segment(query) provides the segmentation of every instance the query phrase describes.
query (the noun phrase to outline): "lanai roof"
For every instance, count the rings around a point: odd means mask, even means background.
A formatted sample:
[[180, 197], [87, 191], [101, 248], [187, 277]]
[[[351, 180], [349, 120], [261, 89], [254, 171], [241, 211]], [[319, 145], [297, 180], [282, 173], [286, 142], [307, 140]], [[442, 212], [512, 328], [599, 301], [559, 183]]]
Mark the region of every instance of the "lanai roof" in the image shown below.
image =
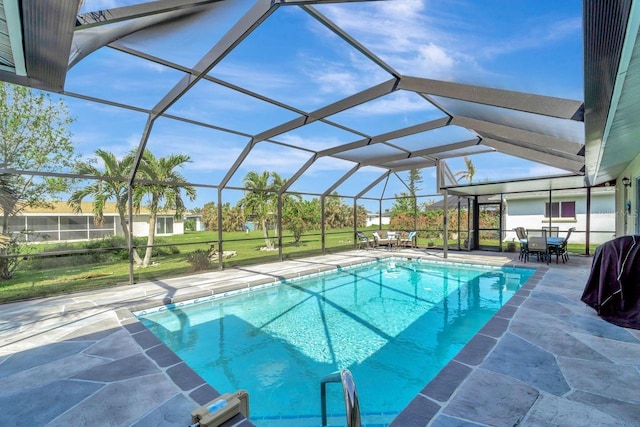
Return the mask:
[[[288, 177], [292, 186], [320, 161], [348, 165], [336, 179], [325, 184], [327, 195], [364, 168], [377, 170], [379, 175], [352, 197], [362, 196], [398, 172], [417, 168], [438, 167], [441, 186], [456, 194], [492, 194], [501, 192], [566, 188], [596, 185], [616, 177], [639, 150], [630, 143], [637, 125], [634, 108], [638, 14], [629, 1], [613, 2], [583, 1], [585, 101], [495, 88], [455, 81], [455, 76], [446, 80], [417, 75], [379, 54], [378, 42], [356, 40], [346, 25], [340, 26], [330, 17], [337, 7], [348, 11], [373, 2], [337, 0], [205, 0], [115, 1], [123, 6], [104, 10], [91, 10], [91, 1], [47, 0], [23, 2], [0, 0], [5, 19], [0, 19], [0, 79], [45, 90], [131, 112], [145, 122], [137, 144], [138, 154], [149, 145], [159, 128], [173, 126], [210, 131], [238, 141], [242, 149], [228, 150], [226, 162], [219, 160], [221, 147], [211, 146], [210, 157], [222, 163], [223, 172], [205, 184], [223, 188], [233, 185], [232, 177], [240, 166], [263, 144], [300, 157], [300, 167]], [[276, 93], [258, 92], [252, 79], [269, 78], [258, 70], [251, 79], [225, 68], [227, 57], [243, 58], [245, 44], [273, 43], [298, 33], [278, 33], [278, 26], [302, 17], [315, 21], [314, 30], [341, 41], [345, 54], [356, 58], [364, 73], [350, 82], [348, 94], [320, 104], [313, 97], [322, 87], [299, 80], [300, 98], [282, 99]], [[460, 185], [446, 165], [447, 159], [496, 152], [557, 168], [559, 175]], [[350, 113], [402, 95], [421, 108], [420, 120], [380, 127], [354, 118]], [[92, 60], [94, 68], [106, 54], [136, 59], [141, 85], [120, 91], [102, 84], [103, 75], [87, 75], [82, 65]], [[217, 122], [215, 97], [231, 92], [239, 104], [246, 104], [248, 110], [227, 122]], [[145, 85], [144, 67], [159, 67], [172, 77], [165, 86], [150, 88]], [[131, 94], [137, 90], [155, 92], [156, 102], [147, 105]], [[268, 127], [256, 128], [250, 118], [255, 114], [270, 118]], [[312, 144], [307, 142], [322, 134], [340, 135]], [[330, 59], [318, 57], [318, 67]], [[119, 70], [109, 70], [117, 81]], [[276, 49], [270, 45], [268, 52], [275, 55]]]

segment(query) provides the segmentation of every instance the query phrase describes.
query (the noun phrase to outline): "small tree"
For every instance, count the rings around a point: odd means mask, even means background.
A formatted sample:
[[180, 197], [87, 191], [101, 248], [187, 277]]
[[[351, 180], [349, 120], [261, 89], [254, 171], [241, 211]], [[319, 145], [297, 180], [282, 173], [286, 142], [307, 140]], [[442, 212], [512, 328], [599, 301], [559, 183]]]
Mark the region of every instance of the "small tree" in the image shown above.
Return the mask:
[[415, 196], [421, 189], [418, 185], [418, 184], [422, 183], [422, 178], [420, 169], [411, 169], [409, 172], [409, 184], [408, 186], [411, 194]]
[[283, 203], [283, 227], [294, 234], [294, 243], [299, 243], [302, 235], [305, 231], [313, 227], [317, 215], [316, 208], [316, 204], [311, 201], [303, 200], [292, 198]]
[[412, 214], [414, 211], [414, 202], [415, 198], [410, 194], [406, 192], [401, 192], [399, 195], [395, 193], [395, 199], [392, 206], [391, 210], [392, 216], [399, 214]]
[[[48, 95], [34, 91], [26, 87], [0, 83], [0, 167], [24, 171], [45, 172], [57, 172], [73, 169], [77, 160], [68, 126], [73, 122], [63, 101], [53, 102]], [[56, 195], [69, 189], [69, 183], [61, 178], [47, 177], [39, 177], [27, 173], [19, 175], [6, 175], [6, 183], [10, 184], [14, 192], [15, 206], [3, 205], [2, 234], [8, 234], [8, 217], [17, 214], [23, 207], [49, 207]]]
[[333, 192], [330, 196], [325, 199], [325, 219], [326, 227], [331, 228], [338, 228], [353, 227], [353, 220], [352, 207], [344, 203], [343, 199], [339, 196], [337, 192]]
[[[20, 258], [12, 256], [18, 253], [19, 249], [17, 238], [13, 238], [9, 235], [4, 234], [0, 234], [0, 278], [6, 280], [12, 277], [20, 262]], [[0, 174], [0, 205], [5, 213], [9, 215], [13, 215], [15, 207], [19, 204], [16, 192], [11, 183], [10, 176], [6, 174]]]
[[218, 226], [217, 207], [214, 202], [208, 202], [203, 206], [202, 210], [202, 214], [203, 222], [204, 226], [207, 231], [218, 231]]
[[269, 236], [269, 220], [272, 213], [271, 208], [272, 192], [272, 188], [269, 182], [270, 172], [266, 171], [259, 173], [250, 170], [243, 179], [243, 184], [246, 189], [243, 198], [239, 200], [238, 206], [243, 209], [246, 215], [253, 217], [263, 231], [266, 248], [270, 250], [274, 248]]
[[0, 168], [13, 169], [26, 172], [19, 174], [4, 174], [1, 183], [0, 207], [2, 208], [2, 220], [1, 233], [5, 242], [0, 251], [0, 279], [11, 279], [20, 262], [20, 258], [8, 255], [17, 255], [20, 251], [17, 238], [10, 238], [9, 218], [20, 213], [25, 207], [49, 207], [59, 193], [69, 190], [69, 182], [60, 178], [29, 175], [29, 172], [58, 172], [72, 169], [77, 159], [68, 127], [73, 122], [63, 101], [53, 102], [46, 94], [24, 87], [0, 83]]

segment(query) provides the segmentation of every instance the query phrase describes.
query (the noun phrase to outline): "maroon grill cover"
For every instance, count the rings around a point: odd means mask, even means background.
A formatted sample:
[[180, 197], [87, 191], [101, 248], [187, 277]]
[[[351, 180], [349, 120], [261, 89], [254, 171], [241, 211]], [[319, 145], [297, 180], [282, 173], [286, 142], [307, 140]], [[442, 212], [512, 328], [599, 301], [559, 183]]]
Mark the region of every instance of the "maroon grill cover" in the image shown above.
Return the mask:
[[595, 309], [600, 317], [611, 323], [624, 327], [640, 329], [640, 236], [636, 235], [618, 237], [598, 247], [595, 253], [590, 274], [581, 299], [587, 304]]

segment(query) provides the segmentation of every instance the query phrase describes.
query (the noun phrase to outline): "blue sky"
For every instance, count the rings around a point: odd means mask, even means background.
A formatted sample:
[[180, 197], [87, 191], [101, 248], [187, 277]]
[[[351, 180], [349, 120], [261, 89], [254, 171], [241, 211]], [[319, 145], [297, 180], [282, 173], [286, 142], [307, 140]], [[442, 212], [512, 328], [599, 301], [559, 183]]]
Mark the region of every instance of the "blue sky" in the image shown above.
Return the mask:
[[[581, 0], [515, 1], [439, 0], [394, 0], [379, 2], [321, 5], [313, 6], [401, 74], [583, 100]], [[391, 78], [388, 74], [348, 45], [298, 7], [280, 7], [267, 21], [211, 71], [211, 75], [304, 111], [311, 111]], [[153, 107], [180, 78], [182, 73], [105, 47], [84, 59], [68, 72], [65, 90], [148, 108]], [[158, 156], [185, 151], [193, 160], [182, 172], [191, 182], [217, 185], [250, 139], [246, 136], [191, 126], [168, 119], [158, 119], [147, 147]], [[253, 135], [296, 117], [294, 113], [202, 80], [197, 87], [172, 106], [169, 113]], [[138, 145], [146, 120], [146, 115], [65, 96], [76, 122], [72, 129], [78, 150], [89, 157], [98, 147], [123, 155]], [[253, 2], [248, 0], [226, 1], [213, 14], [190, 20], [190, 25], [175, 35], [160, 29], [153, 38], [134, 35], [122, 41], [129, 46], [191, 67]], [[399, 91], [329, 119], [372, 135], [442, 117], [441, 113], [412, 92]], [[244, 174], [250, 170], [277, 170], [285, 177], [291, 176], [311, 154], [264, 142], [258, 144], [230, 181], [230, 186], [240, 186]], [[476, 171], [474, 182], [558, 173], [549, 167], [494, 153], [472, 156]], [[274, 137], [279, 142], [316, 150], [357, 140], [362, 137], [319, 123]], [[317, 162], [292, 189], [319, 193], [354, 166], [351, 162], [334, 160]], [[383, 172], [375, 168], [364, 168], [338, 188], [341, 194], [356, 194]], [[85, 0], [81, 12], [121, 6], [137, 2], [116, 0]], [[435, 194], [435, 168], [423, 169], [423, 194]], [[465, 136], [457, 129], [439, 133], [438, 141], [456, 141]], [[407, 190], [395, 179], [385, 189], [385, 197]], [[201, 189], [196, 206], [216, 198], [215, 192]], [[464, 168], [462, 158], [447, 160], [453, 172]], [[242, 193], [225, 190], [224, 201], [234, 202]], [[381, 185], [369, 194], [381, 194]]]

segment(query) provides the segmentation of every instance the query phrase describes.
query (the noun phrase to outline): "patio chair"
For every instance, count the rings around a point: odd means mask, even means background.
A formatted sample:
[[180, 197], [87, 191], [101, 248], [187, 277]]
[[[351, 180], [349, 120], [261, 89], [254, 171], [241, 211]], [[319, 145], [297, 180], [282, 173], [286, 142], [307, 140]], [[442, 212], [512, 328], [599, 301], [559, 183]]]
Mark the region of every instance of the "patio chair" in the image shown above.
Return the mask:
[[515, 227], [514, 230], [518, 239], [520, 243], [520, 252], [519, 259], [526, 263], [528, 258], [527, 239], [527, 235], [525, 231], [524, 227]]
[[560, 257], [564, 263], [568, 262], [569, 258], [567, 248], [567, 243], [573, 231], [575, 231], [575, 227], [569, 228], [566, 236], [563, 240], [561, 244], [554, 246], [550, 248], [552, 252], [556, 254], [556, 263], [558, 263], [558, 258]]
[[559, 228], [558, 226], [554, 226], [548, 227], [550, 226], [545, 226], [541, 228], [547, 231], [547, 237], [559, 237]]
[[527, 254], [536, 254], [538, 261], [542, 259], [549, 263], [549, 257], [547, 241], [547, 229], [533, 230], [529, 229], [527, 232], [527, 248], [528, 246]]
[[416, 243], [415, 239], [416, 235], [416, 231], [410, 231], [406, 237], [401, 237], [399, 240], [399, 246], [415, 248], [416, 247]]
[[356, 240], [358, 244], [358, 249], [368, 249], [371, 245], [371, 244], [367, 236], [363, 233], [358, 231], [357, 233], [356, 231]]

